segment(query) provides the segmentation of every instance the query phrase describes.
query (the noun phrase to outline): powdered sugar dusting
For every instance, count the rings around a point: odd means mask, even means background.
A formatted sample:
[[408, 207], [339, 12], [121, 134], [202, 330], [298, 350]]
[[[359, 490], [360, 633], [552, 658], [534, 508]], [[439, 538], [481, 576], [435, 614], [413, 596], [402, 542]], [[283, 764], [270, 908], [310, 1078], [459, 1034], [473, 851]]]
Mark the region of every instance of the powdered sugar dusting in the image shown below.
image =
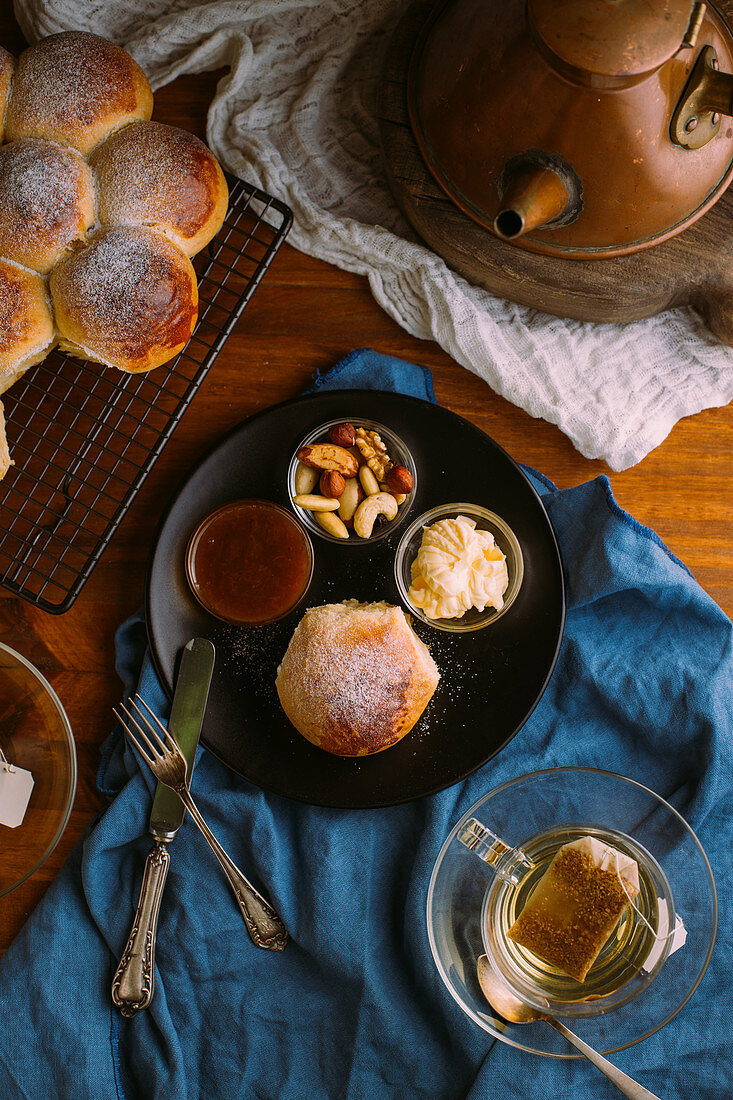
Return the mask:
[[49, 142], [30, 139], [5, 144], [0, 149], [0, 254], [44, 273], [54, 265], [71, 242], [84, 236], [94, 221], [94, 196], [92, 176], [88, 165], [72, 150]]
[[[146, 82], [136, 63], [118, 46], [98, 36], [78, 31], [70, 31], [44, 38], [25, 51], [18, 60], [7, 116], [7, 136], [9, 140], [30, 136], [54, 139], [73, 145], [86, 153], [104, 134], [104, 127], [112, 128], [128, 118], [150, 115], [143, 102]], [[141, 98], [138, 85], [144, 90]], [[103, 132], [97, 133], [101, 124]]]
[[[305, 735], [333, 751], [353, 755], [371, 752], [394, 742], [418, 706], [421, 711], [432, 693], [437, 672], [431, 659], [407, 628], [402, 610], [381, 605], [367, 605], [363, 613], [347, 603], [312, 609], [307, 612], [296, 631], [279, 670], [278, 691], [286, 713]], [[428, 668], [420, 668], [420, 658], [416, 658], [416, 644]], [[432, 665], [434, 677], [428, 675]]]
[[133, 223], [173, 228], [184, 239], [193, 237], [200, 232], [219, 205], [223, 181], [216, 161], [205, 145], [194, 135], [184, 130], [150, 121], [138, 121], [128, 125], [114, 134], [96, 150], [91, 162], [96, 172], [99, 186], [100, 220], [106, 224]]
[[[104, 230], [85, 248], [60, 265], [51, 275], [51, 289], [58, 315], [61, 309], [86, 333], [90, 350], [106, 349], [112, 355], [135, 360], [153, 346], [176, 346], [187, 339], [196, 319], [196, 278], [189, 261], [175, 246], [154, 230], [128, 227]], [[62, 318], [58, 317], [60, 330], [65, 335]]]

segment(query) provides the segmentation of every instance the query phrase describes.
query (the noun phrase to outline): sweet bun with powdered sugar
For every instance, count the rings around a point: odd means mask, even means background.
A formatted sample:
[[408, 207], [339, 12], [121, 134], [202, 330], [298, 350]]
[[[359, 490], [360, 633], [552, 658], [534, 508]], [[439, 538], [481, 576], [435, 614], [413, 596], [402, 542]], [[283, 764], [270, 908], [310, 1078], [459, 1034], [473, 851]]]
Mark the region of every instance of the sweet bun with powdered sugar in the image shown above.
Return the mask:
[[153, 93], [142, 69], [125, 50], [110, 41], [88, 32], [67, 31], [41, 39], [22, 53], [17, 61], [6, 116], [5, 140], [12, 141], [25, 138], [38, 138], [71, 146], [86, 156], [113, 131], [138, 118], [150, 118], [153, 107]]
[[73, 150], [45, 140], [25, 139], [0, 145], [0, 256], [47, 275], [75, 242], [82, 242], [94, 224], [96, 215], [95, 189], [91, 169], [81, 156]]
[[46, 284], [39, 275], [7, 260], [0, 259], [0, 392], [4, 392], [23, 372], [43, 359], [53, 345], [55, 337], [54, 324]]
[[277, 673], [276, 689], [285, 714], [298, 731], [313, 744], [336, 755], [356, 757], [383, 751], [400, 741], [416, 724], [436, 689], [440, 674], [426, 646], [414, 633], [401, 609], [382, 602], [365, 604], [352, 600], [309, 608], [296, 628]]
[[209, 243], [220, 227], [227, 211], [228, 189], [219, 164], [205, 144], [189, 131], [151, 121], [137, 121], [116, 132], [98, 147], [90, 159], [97, 180], [100, 223], [107, 225], [144, 225], [159, 229], [188, 256], [193, 256]]
[[89, 359], [132, 373], [150, 370], [171, 358], [186, 345], [196, 322], [198, 302], [196, 275], [189, 259], [163, 235], [148, 228], [129, 226], [101, 230], [85, 248], [73, 253], [52, 271], [50, 285], [61, 350], [77, 357]]
[[[69, 354], [125, 371], [142, 372], [163, 364], [182, 350], [192, 333], [198, 315], [198, 291], [190, 259], [214, 237], [226, 217], [228, 194], [225, 178], [214, 156], [195, 136], [177, 128], [150, 122], [154, 98], [147, 78], [135, 60], [116, 44], [80, 30], [44, 37], [15, 59], [0, 47], [0, 393], [57, 344]], [[20, 334], [21, 317], [29, 321], [24, 335]]]

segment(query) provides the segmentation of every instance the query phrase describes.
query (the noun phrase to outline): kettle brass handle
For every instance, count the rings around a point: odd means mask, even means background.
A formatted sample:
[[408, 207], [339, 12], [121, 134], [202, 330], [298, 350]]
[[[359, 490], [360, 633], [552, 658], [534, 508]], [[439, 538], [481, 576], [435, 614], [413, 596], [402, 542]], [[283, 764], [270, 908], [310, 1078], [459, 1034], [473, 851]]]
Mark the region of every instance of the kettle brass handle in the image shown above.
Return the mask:
[[716, 135], [720, 127], [721, 115], [733, 116], [733, 74], [720, 71], [716, 50], [711, 46], [704, 46], [694, 65], [680, 99], [673, 113], [670, 125], [670, 136], [673, 143], [686, 149], [692, 150], [701, 148]]

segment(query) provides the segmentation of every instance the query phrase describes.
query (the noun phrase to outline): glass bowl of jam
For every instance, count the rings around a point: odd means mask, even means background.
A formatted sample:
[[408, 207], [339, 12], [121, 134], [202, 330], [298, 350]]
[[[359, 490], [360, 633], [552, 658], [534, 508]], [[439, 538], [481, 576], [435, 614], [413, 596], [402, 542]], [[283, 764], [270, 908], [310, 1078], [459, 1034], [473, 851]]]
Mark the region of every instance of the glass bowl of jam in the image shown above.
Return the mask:
[[258, 499], [244, 499], [226, 503], [204, 518], [192, 533], [186, 552], [186, 573], [191, 590], [202, 607], [213, 616], [229, 624], [246, 626], [265, 625], [281, 619], [295, 608], [307, 592], [313, 574], [314, 556], [310, 538], [296, 518], [284, 508], [272, 502]]

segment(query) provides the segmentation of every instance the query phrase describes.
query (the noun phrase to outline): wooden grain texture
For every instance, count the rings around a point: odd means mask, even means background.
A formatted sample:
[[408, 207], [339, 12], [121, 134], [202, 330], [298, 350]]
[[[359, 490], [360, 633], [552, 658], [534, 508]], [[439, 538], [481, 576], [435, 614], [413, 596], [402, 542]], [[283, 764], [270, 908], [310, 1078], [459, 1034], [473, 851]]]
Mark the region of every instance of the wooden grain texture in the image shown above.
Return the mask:
[[[490, 292], [565, 317], [604, 322], [628, 322], [655, 314], [674, 306], [691, 304], [702, 313], [713, 332], [727, 344], [733, 344], [733, 188], [729, 189], [709, 212], [682, 234], [643, 252], [595, 261], [563, 259], [537, 254], [503, 241], [462, 213], [446, 196], [425, 165], [409, 124], [406, 101], [407, 70], [414, 40], [433, 4], [421, 1], [410, 8], [394, 32], [386, 54], [379, 107], [380, 133], [390, 185], [406, 217], [426, 243], [468, 280]], [[733, 2], [727, 1], [728, 14], [733, 13]]]
[[[480, 379], [457, 365], [436, 344], [411, 338], [374, 303], [365, 280], [298, 253], [285, 244], [268, 273], [73, 608], [63, 617], [50, 616], [0, 590], [0, 639], [32, 660], [52, 682], [68, 712], [76, 737], [79, 760], [79, 785], [70, 823], [54, 855], [30, 881], [0, 901], [0, 949], [6, 948], [47, 888], [90, 820], [104, 804], [95, 784], [99, 745], [113, 725], [111, 709], [120, 696], [120, 684], [114, 671], [114, 632], [119, 623], [142, 604], [147, 554], [162, 510], [187, 469], [225, 432], [253, 412], [300, 393], [316, 369], [324, 369], [355, 347], [364, 346], [427, 365], [433, 372], [437, 399], [490, 434], [517, 460], [539, 469], [563, 488], [609, 472], [604, 463], [585, 460], [553, 425], [532, 418], [493, 393]], [[733, 412], [730, 408], [709, 410], [679, 423], [666, 441], [635, 468], [611, 477], [619, 504], [654, 529], [729, 615], [733, 610], [733, 545], [731, 452]], [[181, 79], [156, 94], [155, 119], [186, 126], [203, 137], [207, 109], [220, 73]], [[0, 42], [16, 53], [23, 47], [19, 32], [7, 10], [0, 12]]]

